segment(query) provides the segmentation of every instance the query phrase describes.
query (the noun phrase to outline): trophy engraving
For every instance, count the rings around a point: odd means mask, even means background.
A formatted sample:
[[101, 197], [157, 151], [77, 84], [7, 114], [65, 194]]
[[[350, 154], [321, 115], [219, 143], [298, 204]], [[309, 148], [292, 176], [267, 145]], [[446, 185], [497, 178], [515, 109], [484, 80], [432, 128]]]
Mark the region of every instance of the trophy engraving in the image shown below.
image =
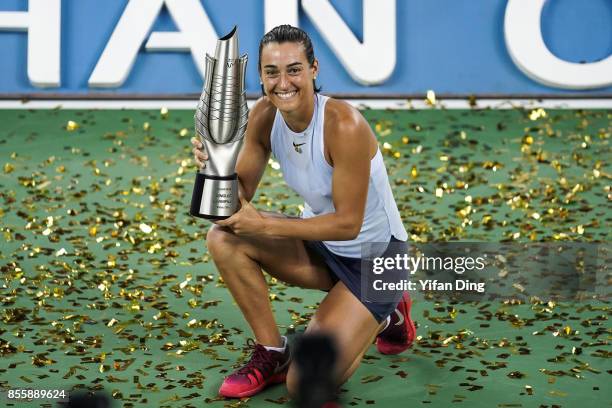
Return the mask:
[[195, 114], [195, 128], [209, 157], [205, 167], [197, 172], [191, 204], [190, 214], [197, 217], [216, 220], [228, 218], [238, 210], [239, 204], [237, 175], [235, 169], [237, 159], [245, 134], [248, 116], [244, 81], [247, 61], [247, 55], [239, 56], [237, 26], [231, 32], [217, 41], [214, 58], [206, 54], [206, 64], [204, 86]]

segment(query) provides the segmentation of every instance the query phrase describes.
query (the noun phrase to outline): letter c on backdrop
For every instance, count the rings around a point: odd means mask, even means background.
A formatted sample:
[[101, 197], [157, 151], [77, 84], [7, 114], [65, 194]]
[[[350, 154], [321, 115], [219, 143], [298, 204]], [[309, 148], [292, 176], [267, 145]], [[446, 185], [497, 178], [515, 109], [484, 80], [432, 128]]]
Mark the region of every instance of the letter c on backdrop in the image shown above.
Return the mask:
[[565, 61], [552, 54], [544, 42], [541, 29], [541, 16], [546, 0], [508, 0], [505, 12], [504, 25], [505, 42], [509, 53], [513, 61], [522, 72], [532, 79], [545, 85], [558, 88], [579, 90], [606, 87], [612, 85], [612, 54], [600, 61], [582, 64]]

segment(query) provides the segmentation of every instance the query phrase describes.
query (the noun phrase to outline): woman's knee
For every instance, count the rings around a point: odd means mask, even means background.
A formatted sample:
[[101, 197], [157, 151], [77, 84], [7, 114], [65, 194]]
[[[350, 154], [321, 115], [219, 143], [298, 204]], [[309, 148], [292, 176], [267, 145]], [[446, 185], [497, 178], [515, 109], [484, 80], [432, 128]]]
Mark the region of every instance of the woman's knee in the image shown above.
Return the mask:
[[227, 229], [213, 224], [208, 231], [206, 237], [206, 244], [209, 252], [213, 259], [217, 260], [228, 254], [232, 253], [231, 249], [237, 245], [237, 237]]

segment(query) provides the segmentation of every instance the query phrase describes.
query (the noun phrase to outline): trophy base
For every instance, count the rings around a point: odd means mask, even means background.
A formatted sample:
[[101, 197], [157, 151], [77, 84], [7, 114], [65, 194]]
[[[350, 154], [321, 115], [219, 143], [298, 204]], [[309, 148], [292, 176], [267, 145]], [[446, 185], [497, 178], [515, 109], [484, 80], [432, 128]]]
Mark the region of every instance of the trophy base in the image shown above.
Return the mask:
[[239, 206], [238, 191], [238, 183], [237, 174], [225, 177], [208, 175], [197, 172], [191, 203], [190, 215], [200, 218], [211, 220], [222, 220], [228, 218], [236, 212]]
[[229, 216], [217, 216], [205, 214], [198, 214], [190, 213], [190, 215], [199, 218], [214, 221], [218, 221], [223, 220], [229, 218]]

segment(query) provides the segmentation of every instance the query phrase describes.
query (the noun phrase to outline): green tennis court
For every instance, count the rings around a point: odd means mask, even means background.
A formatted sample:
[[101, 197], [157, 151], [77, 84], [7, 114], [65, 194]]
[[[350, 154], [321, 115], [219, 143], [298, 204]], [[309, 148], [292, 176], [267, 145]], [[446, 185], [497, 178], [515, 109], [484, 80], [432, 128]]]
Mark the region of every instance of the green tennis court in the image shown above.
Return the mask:
[[[115, 406], [134, 407], [266, 407], [290, 404], [283, 386], [274, 387], [249, 400], [225, 400], [216, 396], [222, 377], [249, 355], [245, 345], [250, 333], [206, 253], [205, 236], [209, 223], [187, 216], [195, 170], [191, 160], [192, 111], [126, 110], [56, 110], [0, 110], [0, 177], [1, 267], [0, 384], [3, 389], [104, 389], [115, 398]], [[611, 112], [603, 110], [364, 110], [364, 114], [377, 134], [404, 222], [413, 242], [450, 241], [557, 241], [608, 242], [612, 219]], [[420, 297], [412, 308], [420, 336], [413, 349], [399, 356], [379, 356], [373, 346], [355, 375], [343, 388], [344, 406], [407, 407], [567, 407], [612, 405], [610, 303], [604, 299], [576, 302], [508, 302], [450, 303]], [[324, 293], [298, 289], [272, 280], [270, 295], [281, 331], [301, 332]], [[259, 209], [297, 214], [302, 203], [285, 186], [276, 163], [271, 161], [254, 202]], [[17, 401], [3, 400], [4, 407], [56, 406], [52, 400]]]

